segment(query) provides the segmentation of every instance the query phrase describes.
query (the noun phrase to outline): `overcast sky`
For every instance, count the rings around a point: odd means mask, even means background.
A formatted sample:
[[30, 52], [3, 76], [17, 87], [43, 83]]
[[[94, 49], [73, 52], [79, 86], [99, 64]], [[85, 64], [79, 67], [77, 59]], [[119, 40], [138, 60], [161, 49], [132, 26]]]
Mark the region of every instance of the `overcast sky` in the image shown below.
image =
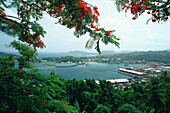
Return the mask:
[[[84, 0], [91, 4], [97, 6], [100, 14], [99, 20], [99, 24], [107, 30], [116, 30], [116, 34], [121, 40], [119, 41], [120, 45], [120, 49], [111, 44], [110, 44], [106, 46], [104, 44], [100, 44], [101, 50], [108, 50], [121, 51], [128, 50], [133, 51], [137, 50], [140, 51], [157, 50], [161, 50], [170, 49], [170, 29], [170, 22], [162, 23], [164, 24], [153, 23], [150, 21], [148, 25], [146, 23], [150, 16], [145, 13], [139, 17], [140, 18], [136, 20], [132, 20], [133, 16], [129, 13], [125, 14], [124, 12], [119, 13], [116, 9], [116, 7], [112, 1], [108, 0]], [[44, 19], [39, 22], [44, 27], [47, 32], [46, 36], [42, 39], [47, 47], [44, 49], [38, 49], [39, 52], [65, 52], [79, 50], [90, 52], [95, 52], [97, 51], [93, 48], [90, 50], [85, 49], [85, 45], [86, 41], [90, 38], [87, 34], [79, 38], [76, 38], [73, 34], [73, 29], [69, 30], [69, 29], [60, 25], [53, 24], [56, 22], [55, 19], [51, 18], [47, 15], [44, 15]], [[4, 44], [9, 44], [12, 40], [16, 39], [11, 37], [10, 37], [3, 33], [0, 33], [0, 51], [13, 51], [12, 49], [8, 48], [5, 47]], [[14, 14], [11, 10], [7, 10], [6, 12], [9, 16], [10, 14], [14, 15]]]

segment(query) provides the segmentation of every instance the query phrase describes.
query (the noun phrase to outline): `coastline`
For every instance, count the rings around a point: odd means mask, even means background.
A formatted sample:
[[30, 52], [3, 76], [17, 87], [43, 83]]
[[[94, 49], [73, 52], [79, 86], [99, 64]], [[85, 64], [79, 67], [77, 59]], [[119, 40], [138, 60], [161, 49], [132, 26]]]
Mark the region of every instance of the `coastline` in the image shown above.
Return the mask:
[[74, 63], [74, 65], [72, 64], [73, 65], [69, 64], [71, 65], [67, 64], [69, 65], [66, 64], [63, 66], [62, 62], [61, 64], [60, 62], [57, 66], [57, 63], [50, 63], [46, 64], [42, 64], [46, 66], [51, 66], [62, 67], [67, 67], [80, 65], [86, 65], [82, 63], [83, 64], [80, 64]]
[[55, 63], [50, 63], [48, 64], [44, 64], [42, 65], [49, 66], [55, 66], [57, 64]]

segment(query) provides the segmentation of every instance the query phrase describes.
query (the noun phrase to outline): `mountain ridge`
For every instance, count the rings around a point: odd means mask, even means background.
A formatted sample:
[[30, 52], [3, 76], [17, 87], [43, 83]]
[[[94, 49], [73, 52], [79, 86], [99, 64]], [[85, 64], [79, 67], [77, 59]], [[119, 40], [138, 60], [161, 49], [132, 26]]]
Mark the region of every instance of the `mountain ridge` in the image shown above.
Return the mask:
[[[130, 54], [135, 55], [150, 53], [163, 52], [165, 51], [170, 52], [170, 49], [165, 49], [167, 50], [154, 50], [150, 51], [152, 50], [146, 51], [119, 51], [119, 52], [112, 50], [104, 50], [100, 53], [102, 54], [100, 54], [96, 52], [90, 52], [75, 50], [77, 51], [62, 52], [55, 52], [51, 53], [47, 52], [40, 52], [38, 53], [40, 57], [42, 54], [42, 56], [46, 56], [47, 55], [49, 57], [54, 57], [56, 54], [56, 58], [59, 54], [60, 56], [58, 57], [67, 56], [75, 56], [79, 57], [80, 55], [80, 57], [93, 56], [98, 56], [96, 55], [105, 56], [109, 56], [123, 54], [127, 54], [132, 53]], [[3, 56], [13, 55], [14, 56], [19, 56], [19, 53], [15, 52], [0, 52], [0, 55]]]

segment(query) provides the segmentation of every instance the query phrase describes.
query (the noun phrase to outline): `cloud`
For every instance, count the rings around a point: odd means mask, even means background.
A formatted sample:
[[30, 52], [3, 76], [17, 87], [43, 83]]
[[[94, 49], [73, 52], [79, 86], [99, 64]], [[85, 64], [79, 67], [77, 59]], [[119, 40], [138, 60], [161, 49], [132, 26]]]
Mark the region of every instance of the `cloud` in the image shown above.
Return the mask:
[[[104, 18], [101, 23], [102, 26], [106, 26], [106, 28], [111, 28], [116, 30], [116, 34], [122, 39], [119, 41], [121, 50], [146, 50], [164, 48], [168, 48], [167, 43], [170, 43], [170, 36], [166, 30], [169, 29], [167, 25], [164, 25], [155, 23], [151, 23], [148, 25], [146, 25], [145, 20], [148, 20], [144, 17], [140, 17], [143, 19], [135, 20], [135, 21], [128, 18], [114, 17], [107, 17], [109, 18]], [[107, 46], [106, 48], [108, 48]]]
[[11, 9], [5, 8], [6, 14], [8, 15], [17, 17], [17, 14]]
[[[149, 50], [156, 49], [162, 49], [164, 48], [169, 49], [170, 37], [169, 31], [170, 27], [168, 22], [165, 24], [161, 24], [149, 22], [148, 26], [147, 24], [146, 26], [146, 22], [150, 17], [150, 15], [144, 14], [143, 14], [136, 20], [132, 20], [133, 15], [132, 15], [128, 12], [126, 17], [124, 12], [118, 13], [116, 9], [113, 1], [110, 1], [106, 0], [98, 2], [98, 0], [87, 0], [87, 2], [92, 4], [98, 6], [100, 15], [99, 20], [99, 24], [107, 30], [116, 30], [115, 35], [120, 38], [122, 39], [119, 41], [121, 50], [138, 50], [151, 49]], [[64, 26], [53, 24], [58, 21], [47, 14], [44, 14], [44, 19], [38, 22], [44, 27], [44, 28], [47, 32], [46, 37], [45, 35], [44, 41], [47, 46], [47, 48], [41, 51], [48, 51], [52, 52], [56, 51], [60, 52], [60, 51], [81, 50], [85, 50], [84, 46], [85, 46], [86, 41], [90, 38], [88, 34], [83, 36], [79, 38], [77, 38], [73, 35], [74, 29], [69, 29]], [[119, 50], [117, 47], [111, 44], [107, 45], [107, 46], [101, 43], [101, 50]], [[8, 15], [17, 16], [14, 9], [6, 9], [6, 12]], [[92, 50], [95, 51], [94, 47]], [[0, 44], [2, 44], [2, 40]], [[0, 36], [2, 36], [1, 33]]]
[[126, 28], [131, 29], [132, 26], [128, 20], [121, 20], [123, 19], [112, 17], [114, 18], [111, 17], [110, 17], [103, 19], [101, 22], [101, 26], [106, 26], [108, 28], [112, 29], [113, 28], [122, 29], [126, 29], [126, 30], [128, 29]]

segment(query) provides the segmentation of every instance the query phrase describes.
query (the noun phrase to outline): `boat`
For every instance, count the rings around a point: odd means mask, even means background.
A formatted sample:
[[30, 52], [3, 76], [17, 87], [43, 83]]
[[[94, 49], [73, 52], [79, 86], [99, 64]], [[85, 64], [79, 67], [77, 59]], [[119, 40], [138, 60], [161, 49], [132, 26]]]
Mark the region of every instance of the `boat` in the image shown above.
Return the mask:
[[68, 62], [65, 63], [63, 62], [59, 63], [55, 63], [57, 64], [54, 66], [59, 67], [67, 67], [76, 66], [77, 64], [76, 63]]
[[84, 63], [86, 64], [86, 66], [92, 65], [91, 64], [91, 62]]
[[128, 64], [124, 64], [124, 66], [128, 66]]

